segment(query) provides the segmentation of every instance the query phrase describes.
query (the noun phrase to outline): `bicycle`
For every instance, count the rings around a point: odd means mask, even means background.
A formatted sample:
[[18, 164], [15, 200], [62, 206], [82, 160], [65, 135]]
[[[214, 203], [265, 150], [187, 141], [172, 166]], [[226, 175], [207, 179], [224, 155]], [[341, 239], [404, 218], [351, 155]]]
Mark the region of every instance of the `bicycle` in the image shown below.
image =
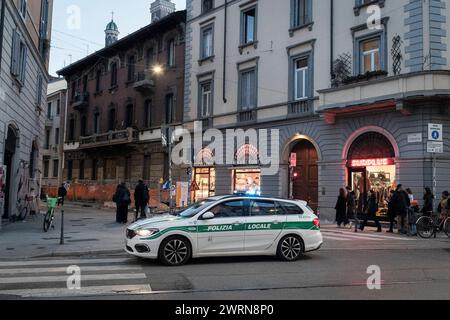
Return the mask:
[[54, 224], [53, 226], [55, 208], [59, 205], [59, 201], [63, 199], [61, 197], [55, 198], [51, 198], [47, 196], [47, 207], [48, 209], [46, 214], [44, 220], [43, 226], [44, 232], [48, 232], [50, 228], [54, 229]]
[[32, 213], [33, 211], [32, 202], [33, 204], [33, 197], [27, 195], [26, 194], [25, 199], [18, 198], [16, 205], [18, 214], [15, 219], [19, 221], [24, 221], [28, 215]]
[[450, 217], [448, 217], [439, 222], [440, 218], [439, 215], [433, 215], [431, 216], [423, 216], [418, 219], [416, 223], [417, 227], [417, 233], [421, 238], [428, 239], [432, 237], [436, 238], [438, 233], [444, 231], [446, 235], [450, 238]]

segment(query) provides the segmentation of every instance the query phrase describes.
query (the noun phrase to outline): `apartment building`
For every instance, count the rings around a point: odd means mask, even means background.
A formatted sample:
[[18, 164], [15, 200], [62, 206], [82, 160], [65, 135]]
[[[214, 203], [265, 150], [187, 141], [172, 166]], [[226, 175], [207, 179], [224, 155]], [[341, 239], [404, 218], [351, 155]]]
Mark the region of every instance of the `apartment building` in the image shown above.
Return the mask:
[[48, 68], [53, 0], [1, 0], [0, 5], [0, 166], [6, 174], [0, 190], [0, 205], [3, 218], [8, 218], [17, 214], [16, 201], [24, 198], [33, 189], [39, 193], [42, 168], [41, 134], [44, 130], [45, 122], [46, 90], [48, 79]]
[[[161, 5], [159, 14], [157, 4], [151, 8], [158, 17], [155, 21], [141, 29], [118, 40], [120, 27], [113, 21], [108, 23], [105, 33], [105, 41], [106, 47], [57, 72], [68, 81], [68, 103], [67, 122], [64, 149], [65, 159], [63, 172], [64, 179], [72, 182], [69, 194], [70, 199], [84, 200], [111, 201], [118, 183], [127, 182], [132, 188], [141, 178], [150, 185], [153, 193], [152, 200], [158, 200], [161, 182], [169, 179], [169, 164], [168, 149], [162, 144], [162, 128], [179, 125], [183, 119], [185, 32], [186, 11], [168, 13], [164, 2], [156, 1]], [[177, 173], [174, 169], [173, 178], [177, 181]]]
[[[243, 165], [238, 161], [241, 154], [257, 158], [262, 150], [248, 142], [223, 153], [235, 153], [235, 164], [213, 165], [194, 159], [194, 178], [200, 190], [193, 192], [196, 199], [238, 191], [256, 190], [262, 194], [306, 200], [327, 220], [334, 221], [334, 208], [339, 189], [349, 185], [356, 191], [360, 211], [370, 190], [376, 192], [381, 207], [385, 206], [387, 194], [400, 183], [412, 189], [419, 200], [426, 186], [434, 187], [438, 194], [450, 187], [450, 84], [448, 34], [450, 13], [447, 2], [430, 0], [370, 0], [285, 0], [281, 1], [259, 0], [187, 0], [187, 10], [184, 120], [187, 128], [194, 129], [194, 121], [201, 121], [203, 129], [214, 128], [224, 131], [233, 128], [279, 129], [279, 148], [280, 168], [276, 175], [263, 175], [259, 162]], [[443, 136], [429, 137], [429, 123], [443, 127]], [[195, 150], [194, 155], [213, 155], [217, 150], [207, 150], [207, 144], [200, 150]]]

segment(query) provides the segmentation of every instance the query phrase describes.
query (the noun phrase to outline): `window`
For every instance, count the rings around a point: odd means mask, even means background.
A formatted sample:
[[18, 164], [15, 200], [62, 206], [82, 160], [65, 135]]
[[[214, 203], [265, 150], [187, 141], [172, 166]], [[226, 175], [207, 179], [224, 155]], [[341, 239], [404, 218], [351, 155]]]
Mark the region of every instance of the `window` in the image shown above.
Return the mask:
[[168, 66], [170, 67], [174, 67], [175, 65], [175, 40], [173, 39], [168, 42], [167, 51], [168, 49]]
[[44, 178], [48, 178], [49, 176], [49, 162], [48, 160], [44, 160]]
[[308, 24], [312, 22], [312, 0], [291, 0], [292, 2], [292, 28], [300, 27]]
[[212, 81], [208, 81], [210, 82], [201, 83], [200, 86], [200, 117], [202, 118], [206, 118], [211, 116], [212, 114], [212, 102], [213, 97], [212, 90]]
[[147, 69], [149, 69], [149, 70], [153, 67], [154, 63], [154, 48], [152, 47], [147, 50], [146, 58], [147, 64]]
[[134, 127], [133, 126], [133, 105], [128, 105], [126, 108], [125, 126], [128, 128]]
[[69, 135], [68, 137], [69, 141], [74, 141], [75, 139], [75, 121], [74, 119], [70, 119], [69, 124]]
[[115, 62], [111, 64], [111, 87], [113, 87], [117, 86], [117, 63]]
[[174, 95], [172, 94], [170, 94], [166, 96], [165, 107], [165, 122], [166, 124], [170, 124], [174, 122], [175, 120], [174, 100]]
[[75, 81], [73, 83], [72, 81], [71, 92], [71, 100], [74, 101], [75, 99], [75, 98], [77, 91], [77, 85]]
[[100, 92], [101, 90], [101, 78], [102, 72], [100, 68], [98, 71], [97, 69], [96, 76], [96, 92]]
[[214, 1], [212, 0], [202, 0], [202, 13], [208, 12], [209, 11], [213, 9], [214, 7]]
[[302, 209], [298, 206], [294, 204], [288, 203], [283, 203], [285, 202], [281, 203], [281, 204], [284, 210], [287, 215], [301, 215], [304, 213]]
[[273, 201], [253, 200], [252, 200], [250, 204], [250, 216], [268, 216], [277, 215], [279, 214], [277, 205]]
[[84, 114], [81, 118], [80, 129], [80, 136], [85, 137], [87, 134], [87, 119], [85, 115]]
[[52, 115], [52, 104], [50, 101], [47, 106], [47, 118], [50, 119], [51, 119]]
[[361, 65], [360, 69], [362, 73], [372, 72], [381, 70], [380, 47], [380, 38], [377, 38], [361, 41], [360, 46], [361, 62], [360, 60]]
[[54, 160], [53, 163], [53, 177], [56, 178], [58, 177], [59, 169], [59, 160]]
[[207, 27], [206, 27], [201, 30], [201, 55], [200, 59], [206, 59], [212, 57], [214, 53], [213, 52], [213, 31], [214, 29], [212, 25]]
[[45, 137], [45, 148], [47, 151], [50, 147], [50, 130], [46, 130]]
[[96, 180], [98, 179], [98, 161], [97, 159], [93, 159], [92, 162], [92, 171], [91, 180], [95, 181]]
[[21, 16], [24, 18], [26, 18], [27, 12], [27, 0], [20, 0], [20, 8], [19, 8]]
[[241, 38], [241, 44], [243, 45], [252, 43], [256, 41], [256, 8], [252, 8], [242, 12], [242, 23], [241, 27], [242, 31]]
[[94, 134], [99, 134], [100, 132], [100, 113], [98, 112], [96, 112], [94, 116]]
[[128, 58], [128, 81], [131, 82], [135, 80], [135, 56], [133, 55]]
[[116, 126], [115, 121], [116, 123], [116, 114], [115, 109], [111, 109], [109, 112], [108, 119], [108, 131], [114, 131]]
[[61, 104], [61, 103], [60, 99], [57, 100], [56, 115], [59, 116], [61, 112], [60, 108]]
[[145, 121], [144, 125], [146, 128], [150, 128], [152, 125], [152, 102], [151, 100], [147, 100], [145, 103]]
[[245, 210], [244, 201], [242, 200], [235, 200], [237, 201], [233, 201], [225, 202], [216, 206], [210, 210], [214, 214], [216, 218], [226, 218], [241, 217], [245, 216]]
[[11, 73], [19, 83], [22, 87], [25, 83], [26, 62], [27, 58], [27, 47], [25, 41], [17, 30], [13, 30], [13, 38], [11, 58]]
[[73, 180], [73, 160], [68, 160], [67, 169], [67, 178], [69, 181]]
[[250, 110], [256, 108], [256, 100], [257, 95], [256, 80], [256, 72], [255, 68], [250, 70], [240, 72], [240, 106], [241, 110], [245, 111]]
[[87, 92], [88, 79], [88, 75], [84, 75], [83, 78], [83, 91], [84, 93]]
[[84, 180], [85, 178], [85, 161], [83, 160], [79, 160], [79, 178], [80, 180]]
[[308, 97], [307, 88], [308, 80], [309, 76], [308, 67], [308, 58], [302, 58], [294, 61], [294, 99], [299, 100], [304, 99]]
[[56, 128], [55, 131], [55, 145], [59, 145], [59, 144], [60, 136], [59, 138], [60, 133], [60, 129], [58, 128]]

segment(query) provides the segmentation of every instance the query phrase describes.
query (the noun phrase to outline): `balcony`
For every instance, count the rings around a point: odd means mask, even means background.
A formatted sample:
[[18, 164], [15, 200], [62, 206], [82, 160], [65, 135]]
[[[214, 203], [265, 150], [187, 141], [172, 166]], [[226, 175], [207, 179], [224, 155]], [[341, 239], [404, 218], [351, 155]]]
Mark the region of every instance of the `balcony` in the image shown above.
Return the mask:
[[238, 122], [256, 122], [257, 120], [257, 111], [255, 110], [249, 110], [247, 111], [243, 111], [239, 112], [238, 117]]
[[86, 111], [89, 101], [89, 93], [87, 92], [83, 92], [85, 93], [80, 93], [76, 94], [72, 103], [73, 108], [76, 110], [81, 112]]
[[311, 116], [314, 112], [314, 107], [313, 100], [311, 99], [306, 99], [304, 100], [294, 101], [288, 103], [288, 113], [290, 117], [302, 117]]
[[135, 89], [143, 94], [150, 94], [154, 91], [155, 85], [154, 81], [151, 76], [151, 73], [148, 71], [143, 71], [145, 72], [141, 72], [137, 73], [133, 86]]
[[46, 117], [45, 122], [45, 126], [46, 128], [50, 128], [53, 127], [54, 122], [54, 118], [50, 116], [51, 117]]
[[79, 149], [86, 149], [117, 145], [126, 144], [136, 142], [140, 139], [139, 138], [138, 131], [131, 128], [127, 128], [129, 129], [118, 131], [112, 131], [108, 133], [89, 136], [87, 137], [81, 137], [79, 143]]

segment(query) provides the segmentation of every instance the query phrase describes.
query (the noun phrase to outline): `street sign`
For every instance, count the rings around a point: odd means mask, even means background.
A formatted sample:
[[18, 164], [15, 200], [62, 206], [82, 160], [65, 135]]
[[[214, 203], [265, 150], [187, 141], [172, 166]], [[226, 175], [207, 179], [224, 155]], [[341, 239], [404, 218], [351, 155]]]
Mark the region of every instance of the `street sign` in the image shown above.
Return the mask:
[[408, 137], [408, 143], [421, 143], [423, 139], [422, 134], [423, 133], [417, 133], [413, 134], [409, 134]]
[[428, 140], [431, 141], [439, 141], [439, 142], [443, 141], [443, 125], [441, 124], [431, 124], [431, 122], [428, 126], [428, 136], [429, 134]]
[[444, 147], [443, 142], [437, 142], [429, 141], [427, 145], [427, 152], [430, 153], [443, 153], [444, 151]]

